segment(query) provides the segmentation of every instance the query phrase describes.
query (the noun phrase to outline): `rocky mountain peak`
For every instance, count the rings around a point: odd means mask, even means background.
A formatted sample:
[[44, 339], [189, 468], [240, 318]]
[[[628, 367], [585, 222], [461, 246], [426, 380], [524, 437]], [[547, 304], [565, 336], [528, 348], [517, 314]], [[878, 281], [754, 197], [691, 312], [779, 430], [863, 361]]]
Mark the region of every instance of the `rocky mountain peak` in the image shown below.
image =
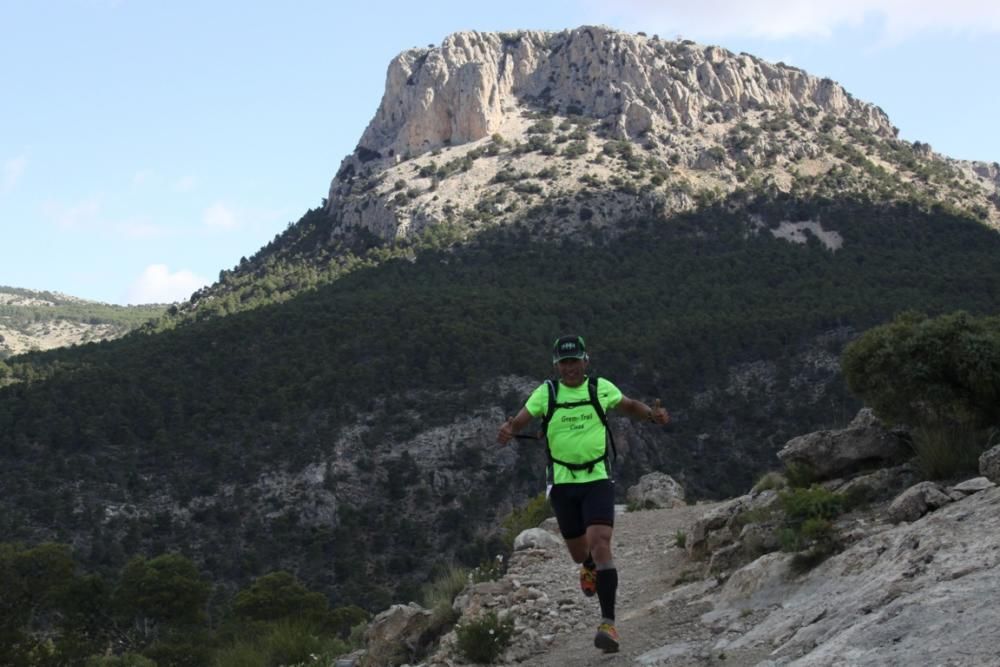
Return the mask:
[[362, 156], [414, 156], [436, 148], [475, 141], [502, 129], [506, 117], [526, 106], [543, 106], [566, 115], [579, 115], [600, 120], [618, 139], [635, 139], [649, 132], [668, 132], [679, 125], [694, 130], [721, 117], [730, 120], [766, 106], [792, 112], [803, 110], [848, 116], [879, 136], [893, 136], [894, 130], [885, 114], [875, 106], [852, 98], [839, 84], [781, 64], [774, 65], [747, 54], [738, 55], [719, 47], [624, 33], [604, 27], [587, 26], [555, 33], [523, 31], [512, 33], [458, 32], [446, 38], [438, 48], [407, 50], [390, 63], [383, 101], [358, 145]]
[[294, 248], [295, 254], [306, 257], [362, 230], [388, 242], [420, 235], [427, 228], [444, 222], [463, 239], [488, 226], [523, 223], [540, 238], [566, 237], [580, 230], [614, 230], [630, 219], [669, 216], [715, 202], [737, 192], [842, 198], [855, 196], [874, 201], [919, 200], [929, 207], [943, 203], [970, 214], [989, 225], [1000, 228], [1000, 185], [995, 164], [956, 161], [933, 152], [927, 143], [901, 141], [885, 113], [875, 105], [854, 98], [840, 84], [788, 66], [718, 47], [587, 26], [561, 32], [454, 33], [436, 47], [404, 51], [390, 63], [383, 100], [354, 152], [345, 159], [332, 182], [322, 234], [304, 234], [319, 246]]

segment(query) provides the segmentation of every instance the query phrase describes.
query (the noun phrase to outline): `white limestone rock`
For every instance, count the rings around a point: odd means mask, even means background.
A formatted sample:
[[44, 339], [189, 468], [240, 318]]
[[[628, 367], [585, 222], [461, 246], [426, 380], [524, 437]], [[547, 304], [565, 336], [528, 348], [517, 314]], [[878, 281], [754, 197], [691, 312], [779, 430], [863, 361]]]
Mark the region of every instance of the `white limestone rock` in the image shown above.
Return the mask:
[[986, 490], [998, 486], [986, 477], [981, 476], [964, 481], [948, 489], [967, 495]]
[[514, 550], [519, 551], [527, 549], [541, 549], [556, 550], [563, 549], [563, 541], [551, 532], [542, 528], [532, 528], [523, 531], [517, 535], [514, 541]]
[[943, 491], [940, 486], [932, 482], [926, 481], [912, 486], [901, 494], [892, 502], [887, 510], [887, 517], [892, 523], [909, 522], [917, 520], [925, 514], [952, 502], [952, 498]]
[[899, 434], [882, 427], [869, 408], [861, 410], [848, 427], [841, 430], [820, 431], [793, 438], [778, 452], [778, 456], [786, 466], [796, 464], [805, 465], [821, 479], [830, 479], [872, 464], [887, 465], [901, 462], [912, 456], [912, 451], [907, 441]]
[[627, 492], [627, 499], [630, 506], [641, 509], [670, 508], [685, 504], [685, 492], [682, 486], [669, 475], [661, 472], [653, 472], [642, 476], [636, 485], [629, 488]]
[[982, 475], [994, 483], [1000, 483], [1000, 444], [991, 448], [982, 454], [979, 459], [979, 470]]

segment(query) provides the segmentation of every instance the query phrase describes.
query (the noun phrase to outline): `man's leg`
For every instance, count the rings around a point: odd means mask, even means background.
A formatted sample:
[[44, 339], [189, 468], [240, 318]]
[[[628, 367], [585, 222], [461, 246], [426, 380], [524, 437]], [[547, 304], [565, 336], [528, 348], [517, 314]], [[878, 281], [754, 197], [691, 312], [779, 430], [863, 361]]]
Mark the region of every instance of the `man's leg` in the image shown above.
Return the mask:
[[555, 485], [550, 493], [549, 500], [557, 519], [561, 533], [571, 556], [574, 562], [581, 564], [580, 577], [580, 585], [582, 592], [590, 598], [596, 594], [596, 566], [590, 555], [582, 507], [582, 495], [577, 485]]
[[599, 598], [603, 622], [613, 624], [615, 617], [615, 608], [618, 577], [611, 550], [611, 541], [613, 530], [611, 526], [597, 524], [593, 524], [587, 528], [586, 537], [596, 564], [597, 577], [597, 594]]
[[564, 538], [565, 543], [574, 562], [578, 563], [584, 563], [591, 554], [589, 544], [588, 535], [585, 534], [578, 537], [568, 539]]
[[613, 559], [611, 544], [613, 532], [614, 514], [614, 485], [609, 481], [593, 484], [584, 502], [584, 514], [587, 525], [586, 535], [589, 548], [596, 565], [595, 579], [596, 591], [600, 604], [602, 620], [594, 640], [595, 646], [607, 652], [614, 652], [619, 650], [619, 637], [614, 624], [618, 574]]
[[593, 597], [597, 592], [597, 567], [590, 550], [588, 536], [585, 534], [576, 538], [564, 539], [572, 559], [581, 566], [579, 575], [580, 579], [580, 588], [586, 597]]

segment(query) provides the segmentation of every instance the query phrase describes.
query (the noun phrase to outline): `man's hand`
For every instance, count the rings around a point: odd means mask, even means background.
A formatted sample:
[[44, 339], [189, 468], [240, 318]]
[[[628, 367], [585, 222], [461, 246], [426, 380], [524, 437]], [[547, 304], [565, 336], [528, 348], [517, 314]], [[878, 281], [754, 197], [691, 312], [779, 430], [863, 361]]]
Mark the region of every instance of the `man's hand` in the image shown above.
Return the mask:
[[514, 436], [513, 424], [514, 420], [514, 417], [509, 417], [500, 428], [497, 439], [501, 445], [506, 445]]
[[669, 423], [670, 419], [670, 415], [666, 409], [662, 407], [660, 399], [655, 399], [654, 405], [650, 413], [650, 421], [662, 425]]

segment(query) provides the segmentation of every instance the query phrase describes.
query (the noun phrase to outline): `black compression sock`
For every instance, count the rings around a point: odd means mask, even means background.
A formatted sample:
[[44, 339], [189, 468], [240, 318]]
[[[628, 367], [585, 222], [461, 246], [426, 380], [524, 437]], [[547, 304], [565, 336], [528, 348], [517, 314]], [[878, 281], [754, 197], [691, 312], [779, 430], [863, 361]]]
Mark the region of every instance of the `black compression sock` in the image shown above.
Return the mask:
[[597, 593], [603, 618], [613, 621], [615, 617], [615, 606], [618, 581], [618, 574], [616, 568], [602, 569], [597, 569]]

